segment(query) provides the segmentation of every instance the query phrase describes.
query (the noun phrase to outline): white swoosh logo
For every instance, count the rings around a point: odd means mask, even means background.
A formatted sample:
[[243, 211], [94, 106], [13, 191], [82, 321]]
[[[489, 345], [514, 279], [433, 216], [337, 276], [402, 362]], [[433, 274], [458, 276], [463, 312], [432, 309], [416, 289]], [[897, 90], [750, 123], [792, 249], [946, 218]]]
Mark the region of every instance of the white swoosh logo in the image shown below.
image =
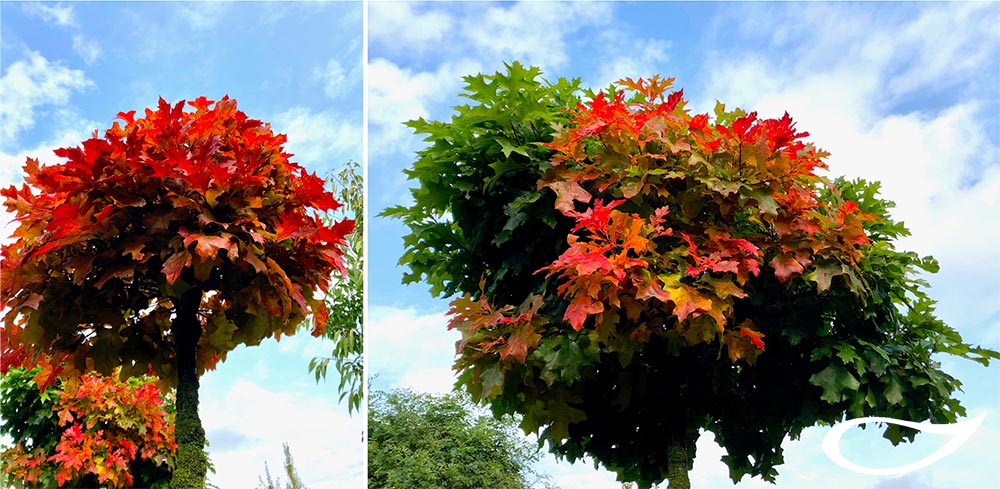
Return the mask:
[[[868, 417], [849, 420], [839, 424], [830, 430], [825, 437], [822, 444], [823, 450], [832, 461], [845, 468], [856, 472], [873, 475], [894, 475], [903, 474], [923, 468], [937, 461], [951, 453], [967, 441], [979, 427], [986, 416], [986, 412], [965, 422], [949, 424], [918, 423], [891, 418], [877, 417]], [[839, 444], [841, 438], [848, 429], [864, 423], [882, 423], [895, 424], [931, 433], [945, 435], [952, 435], [951, 439], [936, 451], [917, 461], [903, 466], [884, 468], [871, 468], [858, 465], [846, 459], [841, 452]]]

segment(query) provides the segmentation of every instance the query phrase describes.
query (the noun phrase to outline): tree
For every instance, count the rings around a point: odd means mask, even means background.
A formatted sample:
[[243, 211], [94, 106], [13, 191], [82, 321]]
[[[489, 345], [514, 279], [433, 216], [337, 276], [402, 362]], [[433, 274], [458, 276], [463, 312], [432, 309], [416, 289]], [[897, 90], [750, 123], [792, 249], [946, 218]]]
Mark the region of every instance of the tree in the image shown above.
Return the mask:
[[96, 134], [77, 147], [54, 151], [67, 162], [44, 167], [33, 158], [26, 160], [24, 185], [1, 190], [8, 211], [16, 213], [15, 243], [3, 246], [2, 307], [6, 308], [3, 351], [6, 363], [42, 366], [42, 384], [51, 383], [58, 374], [71, 380], [93, 370], [107, 375], [119, 366], [121, 378], [151, 373], [166, 387], [176, 386], [178, 448], [172, 486], [202, 488], [207, 467], [203, 431], [198, 414], [198, 376], [214, 366], [239, 344], [256, 345], [265, 338], [293, 333], [301, 320], [313, 315], [313, 335], [322, 335], [328, 314], [323, 297], [334, 271], [345, 273], [342, 246], [354, 223], [347, 219], [325, 226], [317, 214], [341, 207], [319, 178], [290, 160], [283, 148], [286, 136], [273, 133], [267, 124], [248, 118], [228, 96], [217, 102], [201, 98], [172, 105], [161, 99], [156, 110], [146, 109], [144, 117], [135, 118], [135, 111], [117, 114], [125, 126], [116, 122], [101, 138]]
[[368, 434], [368, 485], [374, 488], [443, 487], [456, 489], [489, 487], [501, 489], [534, 487], [535, 482], [546, 482], [530, 468], [539, 458], [539, 450], [517, 434], [513, 417], [495, 419], [476, 410], [467, 397], [457, 394], [438, 396], [416, 393], [406, 390], [395, 390], [390, 392], [378, 391], [370, 396]]
[[364, 397], [363, 383], [364, 375], [363, 309], [364, 305], [364, 244], [363, 233], [364, 227], [363, 182], [360, 164], [351, 161], [332, 179], [334, 188], [339, 189], [336, 198], [344, 204], [338, 214], [344, 218], [352, 218], [355, 222], [354, 231], [346, 238], [348, 243], [344, 251], [347, 273], [343, 278], [333, 281], [327, 293], [327, 307], [330, 311], [324, 336], [336, 342], [330, 357], [315, 357], [310, 361], [309, 370], [315, 373], [316, 382], [325, 377], [329, 364], [332, 360], [341, 378], [338, 387], [341, 402], [347, 398], [349, 412], [360, 410], [361, 402]]
[[307, 489], [297, 473], [291, 453], [287, 443], [283, 443], [284, 463], [284, 467], [285, 473], [288, 478], [288, 484], [283, 484], [280, 479], [274, 479], [271, 475], [266, 463], [265, 464], [265, 478], [259, 478], [259, 484], [258, 489]]
[[[407, 123], [429, 143], [407, 174], [415, 182], [414, 205], [389, 208], [383, 213], [403, 220], [410, 230], [400, 263], [410, 266], [403, 282], [426, 281], [435, 295], [454, 296], [449, 327], [463, 333], [457, 349], [458, 384], [498, 413], [520, 413], [525, 432], [539, 431], [553, 453], [574, 460], [587, 455], [642, 488], [668, 479], [671, 487], [687, 487], [699, 431], [712, 431], [727, 453], [724, 458], [734, 482], [749, 474], [773, 481], [782, 458], [781, 440], [815, 424], [831, 424], [848, 417], [878, 416], [949, 423], [966, 412], [952, 394], [961, 382], [942, 371], [934, 354], [952, 354], [986, 364], [1000, 354], [966, 344], [957, 332], [937, 319], [919, 274], [938, 271], [934, 259], [896, 250], [892, 241], [909, 232], [888, 215], [893, 203], [877, 198], [878, 184], [821, 177], [827, 153], [806, 142], [788, 114], [771, 120], [718, 103], [713, 114], [689, 114], [682, 90], [672, 91], [672, 78], [624, 79], [603, 92], [579, 92], [579, 81], [542, 82], [539, 70], [512, 63], [503, 74], [467, 76], [464, 94], [473, 104], [458, 107], [450, 122], [415, 120]], [[891, 424], [883, 435], [895, 444], [915, 436], [915, 431]]]
[[111, 487], [166, 487], [170, 479], [176, 445], [174, 441], [172, 400], [162, 395], [149, 378], [135, 378], [123, 381], [94, 374], [85, 375], [73, 390], [63, 390], [58, 386], [39, 390], [33, 379], [42, 370], [10, 369], [0, 382], [2, 394], [0, 433], [11, 437], [13, 445], [3, 451], [4, 473], [11, 478], [11, 485], [17, 487], [94, 487], [100, 485]]

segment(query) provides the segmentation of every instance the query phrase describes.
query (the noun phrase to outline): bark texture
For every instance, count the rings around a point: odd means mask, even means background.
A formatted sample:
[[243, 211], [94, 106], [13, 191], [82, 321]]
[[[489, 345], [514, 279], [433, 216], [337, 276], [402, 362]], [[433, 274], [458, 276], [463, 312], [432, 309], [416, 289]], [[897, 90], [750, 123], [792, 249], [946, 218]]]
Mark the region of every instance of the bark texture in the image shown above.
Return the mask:
[[175, 466], [171, 484], [173, 489], [204, 489], [208, 463], [204, 448], [206, 439], [198, 411], [199, 399], [198, 395], [199, 385], [196, 362], [197, 354], [197, 347], [202, 331], [197, 315], [202, 296], [202, 291], [196, 288], [183, 294], [176, 308], [176, 315], [173, 324], [177, 353], [177, 368], [178, 382], [176, 398], [176, 420], [175, 435], [178, 446], [175, 457]]

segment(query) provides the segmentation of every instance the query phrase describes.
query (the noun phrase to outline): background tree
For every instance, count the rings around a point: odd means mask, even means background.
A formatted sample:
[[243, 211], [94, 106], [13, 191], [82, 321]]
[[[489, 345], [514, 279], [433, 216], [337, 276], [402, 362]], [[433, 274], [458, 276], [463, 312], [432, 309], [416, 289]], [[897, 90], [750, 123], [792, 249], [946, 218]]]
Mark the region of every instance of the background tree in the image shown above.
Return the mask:
[[341, 401], [347, 398], [349, 412], [358, 411], [364, 396], [363, 382], [364, 376], [363, 308], [364, 304], [364, 204], [363, 181], [361, 165], [356, 162], [348, 162], [342, 170], [331, 179], [337, 198], [344, 206], [326, 221], [332, 225], [337, 217], [344, 219], [353, 219], [355, 223], [354, 231], [346, 237], [347, 243], [344, 249], [347, 273], [342, 277], [336, 277], [330, 286], [326, 298], [329, 311], [325, 335], [336, 343], [330, 357], [316, 357], [310, 361], [309, 370], [315, 374], [317, 382], [326, 375], [329, 364], [332, 360], [340, 378], [338, 389]]
[[[827, 179], [817, 174], [828, 154], [806, 142], [788, 115], [769, 120], [718, 103], [713, 114], [689, 114], [682, 90], [671, 91], [672, 79], [622, 80], [604, 92], [579, 94], [576, 81], [542, 82], [539, 71], [513, 63], [502, 73], [466, 77], [465, 93], [473, 105], [459, 106], [449, 122], [417, 120], [408, 124], [429, 143], [407, 174], [416, 184], [413, 206], [388, 208], [383, 214], [402, 219], [410, 229], [401, 263], [411, 268], [403, 282], [426, 280], [434, 294], [453, 296], [450, 327], [462, 332], [456, 364], [460, 385], [498, 414], [519, 412], [525, 432], [539, 431], [553, 452], [574, 461], [586, 454], [642, 488], [669, 478], [670, 487], [687, 487], [700, 429], [711, 430], [728, 454], [723, 458], [734, 482], [751, 473], [772, 482], [782, 461], [782, 440], [816, 424], [832, 424], [847, 417], [880, 416], [948, 424], [966, 412], [952, 394], [961, 382], [942, 371], [933, 354], [948, 353], [987, 364], [998, 353], [965, 344], [957, 332], [938, 320], [919, 274], [938, 270], [934, 259], [896, 250], [892, 241], [908, 231], [888, 216], [892, 203], [877, 198], [878, 183]], [[916, 432], [892, 424], [883, 434], [895, 444]]]
[[259, 484], [258, 489], [308, 489], [300, 478], [294, 465], [294, 462], [287, 443], [283, 443], [284, 465], [284, 471], [288, 479], [288, 483], [282, 483], [280, 477], [277, 479], [273, 478], [265, 461], [265, 476], [259, 479]]
[[373, 488], [445, 487], [454, 489], [493, 488], [502, 489], [535, 487], [546, 482], [544, 478], [530, 468], [539, 458], [538, 449], [518, 435], [515, 421], [510, 417], [495, 419], [486, 413], [479, 412], [466, 396], [455, 394], [439, 396], [414, 393], [407, 390], [395, 390], [390, 392], [378, 391], [371, 395], [369, 405], [368, 440], [368, 484]]
[[43, 384], [61, 375], [70, 380], [93, 370], [107, 375], [120, 365], [122, 378], [152, 372], [165, 387], [177, 386], [177, 450], [174, 487], [203, 487], [207, 463], [204, 451], [204, 433], [198, 415], [198, 376], [239, 344], [254, 345], [268, 337], [293, 333], [300, 322], [313, 314], [313, 335], [323, 334], [328, 313], [323, 297], [334, 271], [345, 272], [341, 248], [354, 223], [348, 219], [326, 226], [317, 214], [341, 207], [319, 178], [287, 159], [284, 135], [273, 133], [267, 124], [248, 118], [228, 96], [217, 102], [204, 98], [172, 105], [162, 100], [138, 119], [133, 111], [118, 114], [124, 125], [115, 122], [102, 138], [96, 134], [78, 147], [55, 150], [67, 162], [42, 168], [35, 159], [27, 159], [24, 185], [1, 190], [7, 210], [16, 214], [15, 242], [4, 246], [1, 289], [5, 314], [3, 354], [12, 364], [41, 365]]
[[9, 478], [10, 487], [132, 487], [165, 488], [170, 478], [176, 446], [173, 427], [173, 400], [163, 396], [150, 378], [132, 378], [125, 381], [93, 374], [85, 375], [73, 390], [61, 390], [62, 382], [40, 391], [34, 379], [42, 369], [13, 368], [0, 381], [0, 389], [2, 393], [0, 433], [10, 437], [13, 445], [2, 450], [3, 471]]

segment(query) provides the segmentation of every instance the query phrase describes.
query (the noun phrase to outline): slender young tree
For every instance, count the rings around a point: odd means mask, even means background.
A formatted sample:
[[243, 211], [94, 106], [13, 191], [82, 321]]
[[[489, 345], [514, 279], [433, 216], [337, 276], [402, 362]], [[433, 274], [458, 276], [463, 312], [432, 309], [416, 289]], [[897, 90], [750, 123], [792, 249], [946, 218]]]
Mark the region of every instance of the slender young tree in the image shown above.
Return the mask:
[[346, 219], [326, 225], [319, 214], [341, 207], [319, 178], [292, 161], [283, 148], [287, 138], [238, 110], [236, 101], [225, 97], [217, 102], [203, 98], [171, 105], [164, 100], [137, 119], [135, 111], [118, 113], [118, 121], [100, 138], [97, 133], [77, 147], [55, 150], [66, 162], [48, 167], [29, 157], [25, 166], [25, 184], [0, 190], [7, 210], [16, 214], [15, 241], [3, 247], [2, 307], [6, 308], [2, 345], [5, 364], [40, 365], [43, 386], [61, 375], [71, 381], [92, 370], [107, 375], [120, 366], [122, 378], [151, 373], [166, 387], [176, 387], [178, 448], [172, 486], [182, 488], [203, 487], [207, 463], [203, 449], [205, 436], [198, 414], [198, 378], [240, 344], [257, 345], [265, 338], [293, 333], [300, 322], [313, 315], [313, 335], [322, 335], [329, 314], [323, 296], [334, 272], [345, 273], [342, 247], [354, 221]]
[[[499, 413], [519, 413], [525, 432], [538, 432], [554, 453], [572, 460], [588, 456], [643, 488], [667, 479], [671, 488], [686, 488], [700, 430], [712, 431], [727, 453], [724, 458], [734, 482], [749, 474], [775, 481], [785, 436], [795, 438], [807, 427], [868, 415], [949, 424], [966, 412], [952, 394], [962, 383], [941, 370], [935, 354], [952, 354], [986, 364], [1000, 353], [966, 344], [958, 333], [937, 319], [919, 274], [937, 272], [935, 259], [895, 250], [894, 240], [908, 231], [888, 215], [893, 204], [877, 197], [878, 184], [821, 177], [828, 154], [810, 143], [788, 115], [769, 119], [718, 103], [713, 114], [691, 114], [682, 91], [672, 89], [672, 78], [625, 79], [603, 92], [579, 91], [579, 81], [542, 81], [539, 70], [512, 63], [501, 73], [465, 77], [468, 105], [458, 106], [450, 121], [412, 121], [408, 124], [429, 143], [407, 174], [415, 182], [412, 205], [389, 208], [383, 214], [402, 219], [410, 229], [400, 263], [410, 268], [403, 282], [426, 281], [434, 294], [453, 296], [450, 327], [463, 333], [457, 349], [458, 384]], [[892, 424], [883, 435], [895, 444], [916, 432]]]
[[364, 354], [363, 327], [364, 288], [364, 226], [363, 185], [361, 165], [356, 162], [350, 162], [331, 179], [337, 193], [336, 197], [344, 206], [335, 214], [342, 218], [349, 218], [355, 221], [354, 231], [347, 237], [348, 244], [344, 247], [347, 273], [342, 277], [336, 278], [329, 288], [326, 298], [329, 311], [325, 336], [336, 343], [329, 357], [314, 357], [309, 364], [309, 370], [314, 373], [317, 382], [326, 376], [329, 365], [332, 361], [340, 377], [338, 388], [341, 402], [346, 398], [349, 412], [359, 411], [364, 397]]

